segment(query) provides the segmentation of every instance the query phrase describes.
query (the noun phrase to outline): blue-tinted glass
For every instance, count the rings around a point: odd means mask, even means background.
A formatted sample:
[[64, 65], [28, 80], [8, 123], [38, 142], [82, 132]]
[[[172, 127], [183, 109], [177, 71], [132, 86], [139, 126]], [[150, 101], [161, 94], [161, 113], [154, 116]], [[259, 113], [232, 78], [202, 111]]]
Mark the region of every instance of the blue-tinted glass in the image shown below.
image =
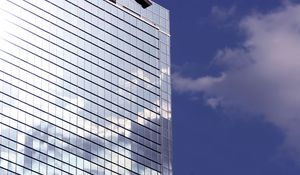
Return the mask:
[[172, 174], [172, 142], [170, 84], [170, 54], [169, 15], [167, 10], [155, 3], [145, 9], [134, 0], [119, 0], [115, 3], [108, 0], [82, 0], [72, 1], [50, 0], [29, 0], [25, 1], [11, 0], [0, 0], [0, 151], [0, 174], [61, 174], [113, 174], [142, 174], [151, 175]]

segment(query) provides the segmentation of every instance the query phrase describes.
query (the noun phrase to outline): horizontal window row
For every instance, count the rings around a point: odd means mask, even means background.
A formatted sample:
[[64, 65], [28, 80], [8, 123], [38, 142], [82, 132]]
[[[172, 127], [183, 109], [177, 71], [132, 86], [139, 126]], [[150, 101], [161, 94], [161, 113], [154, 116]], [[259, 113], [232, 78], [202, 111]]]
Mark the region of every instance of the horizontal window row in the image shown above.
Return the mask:
[[[95, 0], [91, 1], [92, 0], [79, 0], [81, 1], [77, 1], [76, 5], [80, 7], [85, 7], [83, 8], [87, 11], [91, 11], [93, 14], [97, 14], [97, 16], [101, 16], [102, 11], [108, 13], [110, 21], [117, 21], [118, 27], [120, 24], [121, 28], [135, 28], [135, 30], [140, 30], [144, 32], [150, 36], [151, 37], [158, 38], [158, 29], [154, 26], [150, 25], [146, 22], [127, 12], [122, 9], [118, 8], [103, 0], [104, 1], [99, 1]], [[152, 43], [151, 41], [150, 39], [150, 43]], [[69, 0], [66, 1], [70, 2]]]
[[12, 167], [9, 161], [3, 159], [2, 160], [0, 156], [0, 174], [7, 175], [22, 175], [20, 174], [19, 174], [13, 171], [15, 168], [14, 164]]
[[[26, 131], [18, 131], [16, 126], [10, 126], [1, 122], [0, 123], [3, 134], [0, 137], [0, 141], [1, 148], [0, 153], [0, 157], [2, 157], [16, 163], [29, 169], [35, 172], [39, 172], [39, 166], [35, 163], [40, 162], [46, 163], [46, 166], [50, 166], [60, 171], [59, 175], [63, 172], [69, 174], [70, 174], [69, 169], [76, 170], [90, 175], [88, 167], [84, 167], [80, 160], [84, 161], [84, 159], [78, 156], [73, 155], [53, 145], [30, 136], [24, 133]], [[62, 155], [67, 156], [66, 158], [73, 156], [71, 160], [73, 162], [67, 162], [63, 161], [61, 157]], [[26, 143], [18, 143], [21, 141]], [[19, 152], [19, 155], [15, 154]], [[28, 129], [27, 127], [23, 130]]]
[[[148, 66], [142, 62], [138, 61], [119, 51], [115, 48], [112, 48], [106, 44], [96, 41], [92, 42], [81, 36], [85, 36], [85, 34], [72, 36], [65, 28], [59, 27], [59, 29], [56, 29], [56, 24], [49, 25], [45, 20], [40, 20], [40, 18], [34, 15], [32, 17], [35, 21], [39, 21], [34, 25], [26, 20], [15, 16], [9, 16], [5, 17], [15, 21], [13, 23], [20, 27], [41, 38], [48, 40], [52, 43], [56, 44], [60, 44], [60, 46], [64, 46], [63, 48], [74, 54], [78, 54], [82, 57], [88, 56], [89, 57], [96, 57], [100, 59], [102, 56], [103, 61], [113, 66], [122, 65], [124, 67], [120, 69], [125, 69], [132, 68], [143, 71], [143, 76], [149, 76], [149, 78], [136, 76], [147, 83], [155, 83], [154, 86], [158, 86], [158, 81], [153, 79], [154, 78], [159, 78], [158, 74], [158, 70], [150, 71]], [[45, 26], [48, 26], [47, 29], [44, 30]], [[2, 10], [9, 14], [12, 13]], [[120, 62], [120, 64], [115, 64], [116, 62]], [[147, 79], [152, 80], [147, 82]], [[21, 16], [25, 16], [23, 13]], [[131, 66], [125, 66], [129, 64]], [[48, 47], [46, 50], [50, 49]], [[78, 47], [76, 44], [79, 44]], [[137, 75], [131, 74], [135, 76]], [[155, 76], [153, 78], [151, 76]], [[77, 43], [75, 44], [71, 43]]]
[[[79, 156], [88, 160], [94, 159], [98, 156], [105, 158], [100, 162], [104, 162], [104, 159], [113, 163], [116, 165], [118, 165], [118, 157], [124, 162], [122, 163], [119, 162], [119, 165], [125, 165], [124, 163], [125, 159], [129, 164], [127, 169], [131, 169], [130, 165], [139, 164], [136, 162], [140, 162], [149, 166], [152, 165], [153, 168], [158, 169], [157, 164], [153, 164], [153, 162], [141, 161], [140, 157], [131, 152], [126, 150], [121, 146], [123, 142], [119, 145], [111, 144], [107, 141], [102, 139], [95, 139], [85, 132], [81, 134], [80, 132], [74, 133], [68, 131], [69, 128], [67, 124], [62, 130], [62, 128], [43, 121], [31, 116], [24, 113], [17, 113], [15, 114], [11, 112], [13, 114], [10, 114], [12, 118], [8, 118], [2, 117], [2, 123], [7, 124], [7, 126], [16, 127], [20, 130], [26, 128], [28, 129], [22, 133], [31, 134], [36, 138], [43, 138], [41, 139], [47, 141], [55, 145], [46, 147], [47, 148], [52, 148], [56, 145], [58, 149], [62, 148], [69, 153], [75, 153]], [[26, 136], [27, 140], [24, 140], [24, 134], [23, 135], [23, 142], [28, 146], [32, 146], [33, 144], [32, 140], [28, 140], [31, 137], [28, 135]], [[54, 155], [54, 153], [50, 154], [55, 157], [60, 159], [67, 158], [62, 154], [58, 155]], [[9, 132], [10, 136], [7, 137], [11, 138], [15, 138], [11, 134], [13, 132]], [[47, 152], [47, 150], [40, 150], [43, 152]], [[31, 125], [35, 127], [36, 128], [31, 128]], [[2, 135], [6, 135], [2, 131]], [[7, 110], [3, 112], [8, 113]], [[114, 155], [114, 158], [111, 156]]]
[[[19, 37], [9, 33], [11, 36], [7, 36], [9, 40], [16, 40], [13, 42], [20, 42], [13, 45], [20, 45], [26, 48], [32, 49], [33, 54], [37, 56], [37, 53], [42, 52], [41, 54], [50, 54], [51, 58], [54, 56], [60, 59], [61, 66], [63, 64], [76, 70], [78, 68], [82, 71], [89, 72], [87, 73], [88, 77], [95, 76], [101, 79], [107, 78], [104, 75], [105, 71], [107, 75], [116, 76], [123, 80], [127, 84], [133, 86], [138, 86], [135, 88], [142, 88], [142, 91], [148, 91], [150, 96], [155, 95], [150, 93], [159, 93], [158, 90], [149, 84], [139, 85], [141, 81], [131, 75], [126, 74], [118, 68], [112, 67], [96, 58], [91, 56], [90, 61], [86, 59], [72, 53], [66, 50], [62, 49], [62, 47], [56, 44], [49, 44], [48, 41], [43, 40], [33, 35], [33, 36], [29, 35], [32, 34], [25, 31], [17, 29], [17, 31], [23, 34], [27, 34], [27, 37], [18, 38]], [[28, 40], [33, 40], [33, 42], [41, 41], [45, 47], [46, 45], [50, 47], [50, 52], [47, 51], [38, 46], [28, 42]], [[137, 69], [132, 69], [133, 73], [137, 75], [144, 76], [142, 72]], [[148, 97], [147, 101], [153, 101]], [[73, 60], [70, 58], [74, 56], [75, 57]], [[83, 67], [77, 67], [81, 64]], [[123, 89], [126, 90], [124, 86]], [[133, 92], [128, 90], [127, 90], [129, 92]], [[148, 81], [150, 82], [154, 80]], [[135, 92], [137, 91], [132, 91]]]
[[[81, 133], [80, 130], [76, 131], [73, 134], [73, 129], [71, 128], [72, 132], [68, 133], [68, 131], [66, 130], [62, 130], [62, 128], [51, 124], [50, 123], [46, 124], [43, 120], [40, 125], [38, 125], [40, 122], [38, 118], [37, 118], [33, 121], [30, 115], [26, 115], [27, 118], [26, 121], [29, 125], [33, 125], [32, 122], [34, 122], [34, 123], [36, 127], [45, 126], [41, 129], [45, 130], [43, 132], [50, 134], [54, 137], [58, 137], [69, 143], [71, 143], [75, 146], [79, 147], [84, 150], [85, 149], [90, 149], [89, 147], [85, 147], [89, 144], [89, 140], [86, 139], [88, 138], [93, 140], [90, 140], [90, 141], [92, 145], [96, 146], [97, 144], [108, 149], [113, 149], [112, 151], [118, 154], [121, 154], [126, 157], [130, 159], [132, 158], [133, 160], [138, 161], [149, 166], [151, 165], [152, 168], [157, 169], [158, 164], [155, 163], [142, 158], [142, 157], [138, 156], [134, 153], [130, 151], [129, 151], [122, 146], [126, 142], [119, 142], [119, 145], [110, 143], [108, 140], [102, 139], [97, 139], [93, 137], [95, 135], [89, 135], [89, 133], [85, 132]], [[54, 119], [53, 122], [58, 122], [59, 120]], [[19, 118], [20, 122], [23, 119], [25, 123], [25, 119]], [[63, 133], [63, 135], [58, 135], [58, 133]], [[134, 146], [126, 144], [126, 147], [130, 146]], [[24, 117], [23, 113], [19, 113], [23, 116], [20, 117]], [[46, 139], [48, 135], [44, 135]], [[67, 124], [67, 128], [65, 129], [69, 129]], [[75, 135], [79, 135], [76, 138]], [[10, 111], [5, 111], [6, 113]], [[64, 138], [60, 137], [64, 136]], [[82, 137], [85, 136], [86, 138]], [[44, 127], [47, 126], [47, 128]], [[13, 115], [16, 116], [18, 115]]]
[[[159, 49], [158, 46], [158, 39], [149, 36], [144, 34], [141, 30], [136, 30], [136, 32], [132, 32], [135, 31], [130, 29], [133, 28], [125, 25], [118, 27], [117, 25], [123, 24], [121, 22], [116, 19], [118, 18], [110, 17], [108, 13], [99, 14], [99, 13], [94, 14], [89, 11], [88, 11], [83, 8], [76, 5], [71, 2], [67, 3], [69, 1], [64, 1], [66, 2], [66, 6], [71, 6], [71, 8], [66, 9], [62, 9], [64, 10], [85, 22], [91, 25], [101, 29], [109, 34], [122, 40], [129, 44], [134, 46], [138, 49], [152, 56], [157, 59], [158, 57], [157, 50]], [[149, 37], [151, 39], [153, 44], [148, 44]], [[83, 22], [79, 21], [77, 21], [77, 25], [79, 23], [83, 24]], [[73, 6], [74, 6], [73, 11], [71, 11], [72, 7]], [[72, 17], [69, 18], [72, 19]], [[134, 39], [137, 38], [139, 39]]]
[[[91, 69], [92, 66], [111, 70], [114, 69], [123, 74], [127, 77], [131, 76], [136, 78], [136, 84], [140, 86], [145, 86], [151, 91], [158, 93], [159, 81], [159, 74], [153, 75], [150, 73], [133, 65], [132, 62], [126, 61], [122, 59], [118, 59], [116, 56], [112, 56], [109, 52], [99, 52], [95, 51], [92, 53], [97, 53], [97, 55], [88, 53], [82, 48], [86, 48], [84, 44], [80, 47], [71, 45], [65, 40], [63, 40], [54, 35], [50, 35], [50, 34], [31, 24], [18, 18], [9, 16], [8, 18], [12, 21], [8, 23], [10, 30], [15, 30], [14, 35], [20, 33], [24, 34], [25, 36], [20, 35], [19, 37], [25, 38], [27, 42], [30, 42], [30, 44], [36, 44], [40, 45], [42, 42], [42, 48], [36, 45], [35, 46], [44, 50], [47, 52], [49, 50], [53, 51], [53, 47], [57, 50], [58, 54], [65, 54], [67, 58], [63, 58], [73, 61], [81, 60], [82, 58], [87, 60], [88, 64], [90, 64], [89, 68]], [[65, 34], [60, 34], [62, 38]], [[46, 39], [50, 37], [50, 40]], [[84, 43], [83, 41], [78, 43]]]
[[[56, 117], [58, 117], [72, 123], [76, 126], [76, 124], [83, 129], [88, 130], [91, 132], [96, 128], [101, 129], [99, 132], [103, 130], [111, 130], [111, 128], [115, 128], [114, 129], [109, 136], [108, 134], [108, 139], [112, 140], [112, 135], [119, 135], [127, 141], [132, 142], [131, 145], [136, 145], [136, 149], [132, 149], [137, 153], [140, 153], [141, 155], [145, 155], [154, 160], [159, 161], [158, 157], [153, 155], [158, 155], [157, 151], [159, 151], [159, 145], [148, 140], [149, 139], [159, 139], [156, 134], [152, 134], [150, 138], [145, 138], [144, 134], [138, 135], [132, 132], [137, 132], [142, 129], [133, 123], [129, 120], [119, 116], [115, 116], [111, 115], [111, 111], [103, 109], [101, 113], [103, 113], [104, 117], [100, 117], [93, 115], [86, 115], [89, 114], [84, 108], [74, 107], [67, 105], [60, 107], [51, 102], [48, 103], [44, 100], [30, 94], [26, 94], [26, 92], [10, 87], [10, 90], [13, 96], [10, 96], [2, 94], [4, 99], [8, 103], [13, 105], [13, 102], [21, 103], [26, 111], [29, 109], [33, 109], [38, 114], [44, 113], [45, 114], [50, 114]], [[10, 85], [4, 84], [4, 87], [8, 88]], [[15, 96], [19, 96], [20, 98], [18, 101]], [[84, 120], [85, 122], [84, 124], [79, 122]], [[112, 141], [117, 142], [117, 139]], [[51, 100], [55, 102], [55, 99]], [[142, 153], [138, 152], [141, 151]]]
[[[92, 49], [94, 46], [98, 49], [103, 49], [108, 52], [112, 51], [112, 54], [114, 54], [114, 50], [118, 51], [119, 55], [123, 55], [127, 57], [144, 66], [144, 68], [150, 72], [155, 72], [157, 69], [157, 64], [151, 64], [144, 61], [141, 56], [137, 57], [135, 53], [132, 49], [126, 49], [127, 51], [130, 50], [130, 54], [120, 50], [115, 44], [110, 44], [105, 40], [108, 35], [104, 35], [97, 37], [93, 35], [100, 35], [100, 32], [96, 32], [92, 34], [87, 32], [90, 28], [84, 30], [76, 26], [70, 24], [66, 21], [52, 16], [46, 12], [41, 10], [34, 9], [30, 10], [23, 8], [16, 4], [9, 4], [12, 9], [16, 11], [20, 11], [20, 13], [15, 13], [18, 17], [28, 22], [27, 20], [30, 20], [30, 23], [35, 23], [36, 26], [38, 26], [48, 32], [65, 31], [64, 35], [62, 35], [62, 32], [57, 32], [53, 34], [63, 38], [67, 37], [70, 38], [74, 37], [74, 40], [68, 39], [70, 41], [75, 41], [79, 39], [85, 41], [87, 46], [89, 46], [87, 49], [93, 50]], [[100, 45], [106, 46], [101, 48], [97, 48]], [[29, 4], [25, 3], [28, 7], [30, 9]], [[77, 43], [84, 43], [82, 42], [74, 42]], [[37, 20], [39, 22], [33, 22]], [[123, 58], [115, 54], [118, 57]], [[31, 12], [34, 11], [35, 13]]]
[[[107, 13], [101, 16], [106, 19], [100, 19], [101, 15], [98, 16], [90, 13], [91, 12], [86, 11], [82, 8], [77, 6], [72, 3], [66, 3], [69, 1], [64, 1], [69, 8], [65, 9], [54, 5], [54, 6], [59, 8], [59, 10], [55, 9], [55, 16], [53, 13], [52, 15], [62, 20], [70, 25], [74, 27], [78, 27], [81, 29], [85, 29], [85, 31], [94, 36], [98, 34], [106, 34], [113, 39], [119, 40], [126, 45], [128, 45], [129, 50], [136, 50], [133, 52], [143, 52], [151, 57], [149, 59], [158, 59], [158, 52], [157, 54], [158, 46], [158, 41], [159, 40], [155, 39], [157, 47], [155, 47], [148, 44], [143, 40], [137, 40], [136, 37], [140, 37], [147, 36], [143, 32], [138, 30], [137, 33], [130, 33], [130, 28], [124, 30], [124, 28], [118, 28], [111, 24], [118, 22], [113, 20], [109, 19]], [[118, 33], [122, 32], [119, 36], [124, 35], [119, 38]], [[57, 15], [58, 14], [63, 17], [63, 19]], [[73, 23], [68, 23], [68, 21], [73, 21]], [[48, 5], [52, 5], [51, 1]], [[73, 12], [71, 10], [74, 5]], [[127, 30], [127, 33], [123, 32]]]
[[[28, 63], [47, 69], [50, 65], [51, 69], [48, 71], [56, 76], [59, 72], [58, 76], [64, 78], [65, 76], [67, 81], [74, 80], [76, 81], [72, 84], [81, 82], [88, 85], [91, 87], [93, 86], [109, 90], [114, 89], [118, 89], [118, 91], [114, 93], [118, 96], [117, 92], [121, 93], [125, 100], [132, 100], [135, 104], [138, 100], [138, 104], [142, 105], [152, 111], [158, 113], [159, 111], [159, 101], [158, 96], [148, 91], [147, 86], [143, 87], [137, 86], [134, 82], [138, 80], [130, 76], [125, 79], [117, 73], [113, 73], [101, 67], [97, 67], [89, 62], [83, 59], [78, 60], [71, 63], [71, 60], [64, 60], [62, 59], [70, 56], [63, 56], [67, 54], [58, 55], [56, 51], [51, 49], [51, 52], [48, 52], [37, 47], [37, 46], [27, 42], [26, 39], [21, 39], [16, 36], [10, 35], [6, 35], [8, 44], [4, 49], [10, 52], [12, 50], [23, 49], [22, 54], [22, 61], [24, 58], [26, 62], [32, 61]], [[40, 57], [38, 60], [30, 59], [34, 57]], [[84, 68], [78, 67], [82, 64]], [[127, 80], [127, 78], [131, 78], [131, 80]]]
[[[23, 79], [22, 77], [30, 77], [31, 79], [27, 79], [27, 83], [33, 84], [32, 79], [36, 80], [38, 82], [34, 84], [48, 93], [53, 93], [51, 90], [54, 90], [54, 96], [56, 92], [57, 94], [56, 89], [60, 89], [61, 92], [65, 92], [68, 97], [72, 95], [79, 96], [86, 100], [90, 102], [91, 106], [98, 105], [106, 108], [113, 109], [118, 109], [113, 111], [114, 113], [121, 116], [125, 116], [125, 118], [131, 118], [131, 116], [136, 116], [136, 119], [132, 120], [156, 132], [159, 132], [159, 114], [156, 114], [152, 111], [129, 100], [128, 103], [125, 101], [122, 101], [124, 95], [119, 90], [119, 94], [108, 89], [103, 89], [103, 87], [93, 86], [87, 86], [85, 79], [82, 83], [74, 84], [71, 80], [67, 81], [66, 79], [60, 78], [55, 74], [48, 73], [54, 70], [54, 72], [56, 67], [52, 67], [46, 66], [49, 72], [42, 70], [34, 65], [28, 63], [15, 56], [5, 52], [2, 52], [0, 48], [0, 52], [3, 57], [4, 58], [0, 58], [2, 65], [5, 65], [2, 70], [8, 74], [15, 77], [19, 77]], [[23, 56], [27, 53], [21, 52], [16, 52]], [[117, 101], [112, 101], [115, 94], [116, 96]], [[27, 55], [27, 62], [31, 58]], [[118, 89], [114, 89], [118, 92]], [[123, 104], [119, 103], [123, 102]]]
[[[82, 150], [69, 145], [63, 143], [59, 140], [57, 140], [49, 135], [47, 140], [42, 140], [33, 135], [33, 136], [26, 134], [25, 132], [13, 127], [9, 127], [5, 124], [2, 124], [2, 128], [7, 129], [1, 138], [1, 144], [10, 148], [17, 151], [22, 154], [38, 161], [47, 163], [47, 166], [54, 166], [62, 171], [74, 174], [74, 170], [80, 171], [89, 174], [93, 174], [98, 171], [102, 172], [105, 168], [118, 174], [125, 174], [125, 172], [135, 174], [136, 174], [140, 171], [135, 169], [137, 167], [141, 167], [138, 169], [149, 168], [128, 159], [122, 156], [108, 150], [104, 150], [103, 148], [92, 150], [98, 154], [90, 154]], [[19, 156], [20, 160], [15, 160], [19, 157], [14, 157], [13, 155], [9, 155], [8, 159], [12, 159], [12, 162], [18, 162], [18, 164], [26, 167], [31, 165], [33, 171], [38, 171], [37, 167], [33, 167], [32, 162], [26, 161]], [[100, 157], [100, 156], [104, 155], [105, 159]], [[26, 132], [28, 132], [28, 128], [25, 128]], [[152, 171], [157, 174], [157, 171], [153, 170]], [[7, 154], [2, 156], [6, 158]], [[9, 130], [9, 134], [5, 134], [8, 132]]]
[[[0, 156], [0, 173], [6, 175], [22, 175], [26, 173], [31, 172], [28, 174], [33, 175], [42, 175], [41, 173], [32, 171], [32, 170], [26, 167], [19, 165], [15, 162], [13, 162]], [[9, 150], [9, 148], [0, 145], [0, 151], [1, 149], [11, 154], [15, 152]], [[65, 175], [69, 175], [67, 174], [62, 174]], [[17, 173], [14, 173], [15, 172]]]
[[[29, 104], [43, 111], [54, 115], [62, 119], [65, 114], [67, 119], [68, 116], [75, 116], [75, 117], [83, 115], [83, 118], [78, 119], [88, 119], [91, 123], [86, 122], [86, 127], [91, 129], [90, 125], [94, 126], [98, 124], [108, 129], [113, 127], [116, 129], [112, 132], [115, 134], [119, 134], [123, 135], [129, 139], [132, 140], [138, 144], [141, 144], [145, 146], [137, 149], [139, 150], [146, 150], [145, 154], [149, 152], [150, 156], [152, 151], [159, 151], [159, 143], [155, 142], [160, 142], [159, 135], [155, 133], [151, 133], [143, 127], [141, 127], [127, 119], [117, 115], [113, 115], [113, 114], [109, 109], [99, 108], [98, 115], [95, 115], [86, 111], [85, 107], [81, 108], [82, 107], [76, 107], [75, 105], [67, 104], [60, 106], [60, 104], [57, 106], [51, 103], [48, 105], [44, 100], [37, 98], [31, 96], [22, 91], [18, 91], [17, 89], [11, 89], [12, 93], [16, 96], [22, 97], [25, 104]], [[56, 99], [51, 96], [48, 96], [49, 99], [51, 98], [51, 102], [53, 101], [56, 102]], [[77, 103], [83, 103], [79, 105], [86, 105], [79, 98]], [[78, 118], [74, 118], [74, 122], [76, 122]], [[73, 99], [74, 102], [78, 99]], [[44, 95], [43, 95], [43, 97], [48, 97]], [[72, 121], [72, 119], [71, 119], [67, 121]], [[33, 100], [32, 102], [29, 100]]]

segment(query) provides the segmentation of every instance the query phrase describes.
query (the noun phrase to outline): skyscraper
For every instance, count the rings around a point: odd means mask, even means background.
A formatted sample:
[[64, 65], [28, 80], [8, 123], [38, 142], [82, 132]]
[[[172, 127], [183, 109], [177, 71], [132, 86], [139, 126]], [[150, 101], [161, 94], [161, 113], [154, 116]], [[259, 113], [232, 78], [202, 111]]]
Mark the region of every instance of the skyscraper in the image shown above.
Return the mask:
[[172, 175], [172, 145], [170, 67], [170, 52], [169, 11], [149, 0], [0, 0], [0, 175], [13, 174], [36, 175], [40, 174], [55, 175], [64, 175], [69, 174], [86, 175], [90, 174], [99, 175], [136, 174], [149, 175]]

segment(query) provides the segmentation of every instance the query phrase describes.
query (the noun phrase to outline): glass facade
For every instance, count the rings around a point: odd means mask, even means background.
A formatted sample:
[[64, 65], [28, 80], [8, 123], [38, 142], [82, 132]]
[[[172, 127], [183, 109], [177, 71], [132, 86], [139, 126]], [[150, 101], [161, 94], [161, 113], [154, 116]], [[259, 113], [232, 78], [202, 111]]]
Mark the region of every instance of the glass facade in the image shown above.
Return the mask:
[[169, 11], [153, 2], [150, 7], [144, 8], [134, 0], [117, 0], [116, 3], [108, 0], [0, 0], [0, 174], [43, 175], [65, 175], [69, 174], [86, 175], [172, 175], [172, 128], [170, 74], [170, 48]]

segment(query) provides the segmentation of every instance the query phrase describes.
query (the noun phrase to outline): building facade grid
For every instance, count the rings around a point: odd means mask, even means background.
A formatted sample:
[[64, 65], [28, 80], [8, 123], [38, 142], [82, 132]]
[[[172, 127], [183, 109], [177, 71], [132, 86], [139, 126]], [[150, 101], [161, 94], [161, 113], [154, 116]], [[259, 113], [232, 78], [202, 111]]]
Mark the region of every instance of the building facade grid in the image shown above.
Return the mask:
[[169, 11], [155, 3], [145, 9], [134, 0], [120, 0], [115, 3], [105, 0], [0, 0], [0, 160], [0, 174], [23, 174], [27, 175], [46, 174], [52, 175], [77, 174], [101, 174], [110, 175], [123, 174], [172, 175], [172, 128], [171, 105]]

